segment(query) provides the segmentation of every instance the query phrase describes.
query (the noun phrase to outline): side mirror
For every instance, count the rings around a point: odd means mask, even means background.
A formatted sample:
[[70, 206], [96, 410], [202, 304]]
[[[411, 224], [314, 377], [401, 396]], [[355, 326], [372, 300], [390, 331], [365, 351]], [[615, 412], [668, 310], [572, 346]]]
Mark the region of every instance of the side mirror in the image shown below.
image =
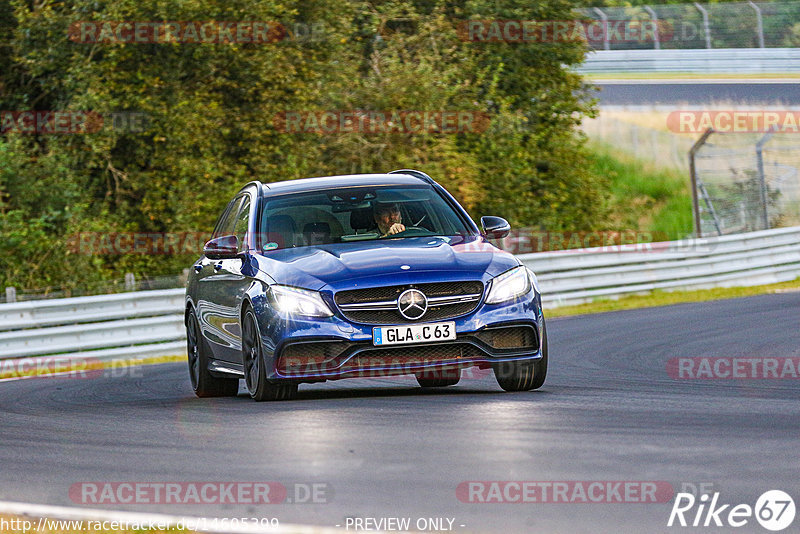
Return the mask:
[[203, 252], [206, 257], [210, 259], [226, 259], [238, 257], [238, 238], [234, 235], [227, 235], [214, 238], [207, 242], [204, 246]]
[[501, 239], [506, 237], [509, 233], [511, 229], [510, 224], [504, 219], [500, 217], [490, 216], [483, 216], [481, 219], [481, 227], [485, 236], [490, 239]]

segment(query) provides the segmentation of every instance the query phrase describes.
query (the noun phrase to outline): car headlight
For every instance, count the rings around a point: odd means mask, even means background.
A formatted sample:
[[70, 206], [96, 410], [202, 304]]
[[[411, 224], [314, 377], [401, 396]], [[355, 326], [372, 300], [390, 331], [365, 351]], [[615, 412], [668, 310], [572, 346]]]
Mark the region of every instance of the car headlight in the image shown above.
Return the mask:
[[272, 285], [270, 288], [270, 300], [272, 304], [277, 310], [290, 314], [307, 316], [312, 317], [329, 317], [333, 315], [330, 309], [324, 301], [319, 292], [279, 285]]
[[531, 286], [528, 272], [525, 266], [519, 266], [508, 271], [492, 279], [489, 293], [486, 299], [486, 303], [491, 304], [496, 304], [517, 298], [525, 294], [529, 291]]

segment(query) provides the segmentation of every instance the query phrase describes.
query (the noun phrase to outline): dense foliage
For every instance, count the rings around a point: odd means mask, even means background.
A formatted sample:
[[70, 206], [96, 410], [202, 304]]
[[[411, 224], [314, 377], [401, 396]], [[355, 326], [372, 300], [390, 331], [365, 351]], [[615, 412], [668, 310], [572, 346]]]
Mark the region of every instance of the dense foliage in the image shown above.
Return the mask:
[[[88, 110], [108, 118], [99, 132], [83, 134], [21, 133], [11, 130], [0, 135], [0, 284], [22, 287], [77, 286], [96, 280], [121, 278], [126, 271], [148, 276], [181, 272], [195, 255], [76, 254], [71, 240], [79, 232], [209, 232], [226, 201], [242, 184], [255, 179], [267, 182], [310, 176], [381, 171], [407, 167], [423, 169], [454, 193], [474, 216], [501, 214], [517, 224], [548, 230], [594, 230], [602, 223], [605, 207], [603, 179], [588, 173], [582, 136], [575, 130], [582, 117], [593, 112], [581, 79], [569, 69], [584, 58], [582, 43], [474, 43], [460, 38], [458, 22], [470, 19], [519, 19], [564, 20], [573, 18], [571, 0], [496, 3], [487, 1], [399, 0], [377, 3], [360, 1], [212, 0], [76, 0], [63, 2], [0, 0], [0, 110]], [[284, 133], [275, 125], [276, 114], [294, 110], [454, 110], [487, 113], [492, 119], [487, 131], [451, 133]], [[288, 38], [272, 43], [164, 43], [78, 42], [68, 39], [70, 24], [82, 21], [215, 21], [280, 21], [289, 31]], [[110, 113], [145, 115], [146, 128], [111, 127]]]

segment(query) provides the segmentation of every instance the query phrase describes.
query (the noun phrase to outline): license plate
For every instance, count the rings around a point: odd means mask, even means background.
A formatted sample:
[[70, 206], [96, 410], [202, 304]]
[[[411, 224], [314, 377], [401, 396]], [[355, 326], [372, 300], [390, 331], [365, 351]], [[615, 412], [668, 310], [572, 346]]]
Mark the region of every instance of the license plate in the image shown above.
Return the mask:
[[375, 327], [373, 330], [373, 345], [383, 345], [421, 343], [435, 341], [456, 340], [456, 334], [455, 322], [445, 322], [443, 323], [436, 323], [381, 327]]

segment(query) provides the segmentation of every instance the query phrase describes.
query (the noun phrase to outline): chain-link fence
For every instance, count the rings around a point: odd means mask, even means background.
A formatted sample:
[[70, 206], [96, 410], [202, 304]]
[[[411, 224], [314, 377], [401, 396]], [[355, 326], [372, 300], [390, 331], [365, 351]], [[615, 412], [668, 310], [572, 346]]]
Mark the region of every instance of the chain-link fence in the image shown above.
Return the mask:
[[796, 133], [720, 133], [709, 130], [697, 142], [691, 152], [692, 181], [694, 186], [695, 214], [695, 224], [700, 236], [729, 234], [789, 226], [800, 225], [800, 139]]
[[727, 2], [710, 4], [675, 4], [629, 7], [582, 8], [577, 12], [605, 28], [605, 32], [596, 32], [589, 40], [590, 47], [600, 50], [730, 48], [800, 47], [800, 2]]

